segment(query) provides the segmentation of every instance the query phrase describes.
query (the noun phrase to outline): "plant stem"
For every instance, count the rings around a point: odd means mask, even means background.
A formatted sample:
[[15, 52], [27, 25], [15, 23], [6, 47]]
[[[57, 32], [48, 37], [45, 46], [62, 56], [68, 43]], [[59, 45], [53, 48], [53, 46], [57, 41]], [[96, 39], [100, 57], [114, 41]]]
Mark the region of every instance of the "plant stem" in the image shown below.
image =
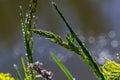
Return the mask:
[[[66, 25], [70, 31], [70, 32], [73, 37], [74, 38], [75, 38], [78, 43], [81, 47], [81, 48], [83, 51], [86, 57], [84, 60], [93, 71], [98, 78], [100, 80], [105, 80], [105, 79], [98, 66], [95, 62], [90, 53], [87, 49], [83, 44], [79, 38], [78, 38], [76, 34], [68, 23], [65, 18], [61, 12], [58, 8], [56, 4], [53, 2], [52, 3], [53, 5], [56, 10]], [[87, 58], [87, 59], [86, 60], [86, 58]]]
[[[38, 0], [30, 0], [29, 8], [24, 17], [22, 9], [22, 7], [20, 7], [20, 15], [21, 21], [22, 29], [24, 40], [26, 52], [26, 56], [28, 61], [28, 65], [32, 63], [33, 63], [33, 56], [32, 58], [33, 50], [33, 39], [32, 30], [30, 30], [34, 27], [33, 20], [35, 16], [34, 15], [36, 11], [37, 1]], [[27, 80], [34, 80], [35, 75], [34, 77], [34, 72], [31, 68], [30, 72], [32, 73], [28, 73], [29, 79], [27, 76], [26, 79]], [[26, 71], [25, 69], [25, 73], [27, 73]]]
[[21, 9], [20, 14], [22, 26], [23, 34], [25, 45], [26, 51], [26, 55], [29, 63], [33, 63], [33, 58], [32, 57], [33, 49], [32, 51], [33, 47], [33, 43], [32, 32], [31, 30], [33, 26], [32, 23], [32, 21], [34, 17], [35, 11], [36, 13], [37, 0], [31, 0], [29, 6], [28, 12], [26, 14], [25, 19], [22, 11]]

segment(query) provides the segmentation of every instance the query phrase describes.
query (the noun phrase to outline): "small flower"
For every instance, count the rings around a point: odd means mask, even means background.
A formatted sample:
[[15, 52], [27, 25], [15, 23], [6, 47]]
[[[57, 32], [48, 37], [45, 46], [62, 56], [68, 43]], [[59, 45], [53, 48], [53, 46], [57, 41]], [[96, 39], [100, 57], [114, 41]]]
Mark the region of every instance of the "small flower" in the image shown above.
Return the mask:
[[46, 79], [44, 80], [53, 80], [52, 77], [52, 73], [51, 72], [46, 70], [47, 69], [42, 69], [42, 65], [44, 65], [40, 62], [38, 61], [34, 63], [33, 64], [33, 68], [40, 74]]
[[0, 73], [0, 80], [16, 80], [8, 73]]
[[52, 72], [48, 71], [47, 70], [42, 68], [43, 63], [42, 63], [38, 61], [37, 62], [29, 64], [28, 69], [29, 70], [30, 69], [34, 69], [46, 80], [53, 80], [53, 76], [52, 78], [53, 75]]

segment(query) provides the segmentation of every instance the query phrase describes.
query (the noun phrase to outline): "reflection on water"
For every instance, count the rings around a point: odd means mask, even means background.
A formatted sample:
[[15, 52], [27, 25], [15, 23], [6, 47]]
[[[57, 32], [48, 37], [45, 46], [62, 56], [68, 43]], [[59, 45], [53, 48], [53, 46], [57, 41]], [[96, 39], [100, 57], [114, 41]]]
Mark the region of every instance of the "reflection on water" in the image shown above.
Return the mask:
[[[120, 5], [120, 1], [118, 0], [101, 1], [91, 0], [59, 0], [61, 1], [56, 1], [69, 23], [73, 26], [74, 30], [78, 33], [78, 35], [82, 41], [86, 43], [86, 45], [90, 50], [92, 54], [100, 65], [104, 63], [106, 57], [107, 58], [112, 60], [114, 59], [115, 61], [115, 54], [112, 53], [118, 53], [120, 52], [119, 47], [120, 47], [119, 42], [120, 40], [119, 35], [120, 29], [119, 31], [120, 19], [120, 8], [119, 10]], [[20, 22], [18, 12], [18, 7], [21, 3], [22, 4], [25, 11], [27, 9], [28, 1], [30, 0], [21, 1], [13, 0], [12, 2], [8, 0], [0, 0], [0, 65], [0, 71], [6, 72], [10, 72], [13, 74], [15, 74], [12, 66], [14, 63], [18, 65], [21, 71], [19, 56], [22, 54], [23, 56], [25, 51], [24, 47], [21, 31]], [[97, 80], [87, 66], [79, 57], [72, 52], [69, 51], [57, 45], [53, 44], [46, 40], [42, 38], [42, 39], [38, 38], [35, 34], [34, 39], [35, 43], [34, 54], [33, 56], [35, 60], [39, 60], [43, 62], [46, 68], [47, 68], [55, 73], [55, 80], [61, 80], [61, 75], [63, 80], [67, 79], [66, 78], [53, 61], [49, 55], [50, 51], [51, 52], [55, 53], [62, 62], [66, 65], [76, 78], [76, 80], [84, 79], [85, 80]], [[64, 38], [63, 35], [64, 35], [69, 32], [68, 31], [64, 24], [51, 5], [49, 1], [50, 0], [40, 0], [38, 4], [38, 9], [37, 13], [38, 19], [38, 28], [39, 28], [51, 31], [60, 35]], [[84, 75], [86, 76], [87, 75], [89, 77], [84, 77]]]

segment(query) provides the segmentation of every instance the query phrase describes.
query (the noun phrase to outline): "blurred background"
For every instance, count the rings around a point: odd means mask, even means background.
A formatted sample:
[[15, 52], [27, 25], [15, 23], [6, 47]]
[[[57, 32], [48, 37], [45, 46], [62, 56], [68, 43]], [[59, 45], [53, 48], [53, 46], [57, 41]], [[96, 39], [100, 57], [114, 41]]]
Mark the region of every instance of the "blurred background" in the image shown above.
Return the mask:
[[[117, 60], [115, 54], [120, 52], [120, 35], [119, 37], [120, 31], [120, 0], [55, 0], [60, 9], [63, 13], [65, 17], [70, 24], [78, 35], [81, 40], [86, 44], [87, 48], [91, 51], [91, 55], [95, 58], [97, 63], [101, 66], [105, 61], [104, 57], [105, 58], [107, 58], [111, 60]], [[20, 60], [20, 55], [23, 55], [25, 58], [25, 50], [24, 45], [21, 28], [19, 14], [19, 6], [22, 5], [25, 13], [28, 7], [29, 1], [30, 0], [0, 0], [0, 72], [7, 72], [11, 73], [15, 78], [15, 71], [13, 67], [13, 64], [17, 64], [22, 74], [22, 70]], [[65, 76], [52, 59], [50, 55], [50, 52], [52, 52], [57, 55], [57, 56], [65, 65], [77, 80], [97, 80], [93, 73], [92, 72], [86, 64], [82, 61], [80, 57], [73, 52], [71, 52], [62, 47], [57, 45], [50, 42], [44, 38], [39, 38], [39, 36], [35, 35], [34, 36], [34, 51], [33, 56], [35, 61], [39, 60], [39, 61], [43, 62], [44, 66], [42, 67], [53, 72], [54, 74], [54, 80], [67, 80], [66, 76]], [[36, 16], [38, 17], [38, 21], [37, 28], [40, 29], [51, 31], [59, 35], [65, 40], [65, 35], [69, 33], [68, 29], [67, 29], [55, 10], [51, 4], [50, 0], [38, 0], [38, 3]]]

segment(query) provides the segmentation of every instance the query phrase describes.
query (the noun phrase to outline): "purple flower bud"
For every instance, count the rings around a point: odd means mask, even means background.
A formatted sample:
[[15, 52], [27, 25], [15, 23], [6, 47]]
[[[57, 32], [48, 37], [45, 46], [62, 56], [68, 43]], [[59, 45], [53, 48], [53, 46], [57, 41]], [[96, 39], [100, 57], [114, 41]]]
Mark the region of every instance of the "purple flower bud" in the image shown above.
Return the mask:
[[40, 75], [42, 75], [45, 80], [53, 80], [52, 76], [54, 75], [49, 71], [45, 70], [47, 69], [42, 69], [42, 66], [44, 64], [38, 61], [32, 64], [30, 64], [30, 67], [34, 68]]

